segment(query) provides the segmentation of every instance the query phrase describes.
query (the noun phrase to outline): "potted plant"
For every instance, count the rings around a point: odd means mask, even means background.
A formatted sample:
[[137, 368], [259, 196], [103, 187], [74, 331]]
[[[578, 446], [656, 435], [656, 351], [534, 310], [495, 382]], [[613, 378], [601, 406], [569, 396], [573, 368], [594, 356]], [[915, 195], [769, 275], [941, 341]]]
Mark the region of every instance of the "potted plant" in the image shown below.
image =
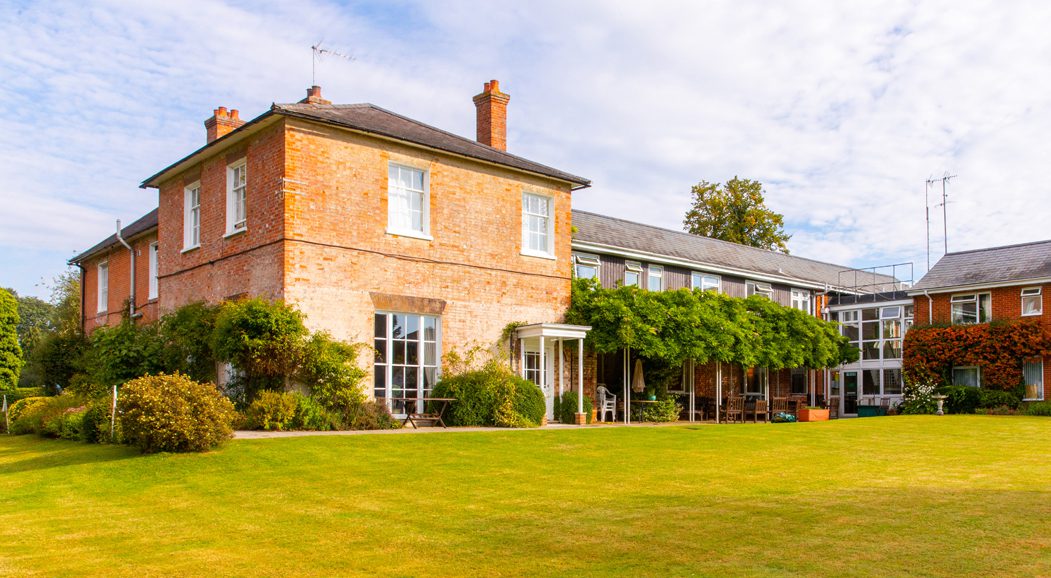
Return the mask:
[[830, 416], [830, 412], [828, 408], [822, 408], [815, 406], [808, 406], [798, 411], [798, 421], [803, 422], [828, 421]]

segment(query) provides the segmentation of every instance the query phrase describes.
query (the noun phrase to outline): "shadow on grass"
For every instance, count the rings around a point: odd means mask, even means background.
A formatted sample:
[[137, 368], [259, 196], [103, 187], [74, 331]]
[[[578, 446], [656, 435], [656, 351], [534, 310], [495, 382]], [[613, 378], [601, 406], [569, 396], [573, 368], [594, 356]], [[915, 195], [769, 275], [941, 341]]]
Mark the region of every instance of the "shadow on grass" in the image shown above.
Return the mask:
[[127, 446], [106, 445], [96, 445], [64, 440], [44, 439], [30, 435], [9, 437], [5, 435], [0, 438], [0, 474], [36, 471], [62, 467], [118, 461], [136, 457], [142, 454]]

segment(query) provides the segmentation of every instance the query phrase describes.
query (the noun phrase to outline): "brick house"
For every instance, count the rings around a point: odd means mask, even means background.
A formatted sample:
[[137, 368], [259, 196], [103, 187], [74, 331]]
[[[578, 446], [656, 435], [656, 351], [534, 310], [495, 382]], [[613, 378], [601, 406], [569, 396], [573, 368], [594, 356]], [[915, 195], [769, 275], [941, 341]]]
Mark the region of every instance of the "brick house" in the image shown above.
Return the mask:
[[[1051, 240], [1038, 242], [950, 253], [942, 257], [908, 293], [913, 298], [917, 323], [930, 324], [959, 324], [986, 323], [999, 320], [1035, 319], [1051, 330], [1051, 316], [1045, 314], [1045, 296], [1051, 287]], [[1043, 358], [1019, 359], [1026, 385], [1035, 386], [1035, 392], [1027, 391], [1027, 400], [1045, 400], [1044, 385], [1051, 376], [1045, 354]], [[961, 366], [953, 368], [953, 380], [955, 384], [982, 386], [982, 367]]]
[[[544, 390], [550, 415], [554, 397], [570, 386], [594, 397], [599, 383], [616, 392], [630, 381], [632, 354], [602, 356], [582, 351], [586, 328], [560, 324], [570, 303], [572, 276], [593, 276], [609, 287], [627, 283], [654, 289], [711, 288], [732, 296], [765, 295], [781, 304], [830, 319], [865, 295], [877, 303], [899, 284], [893, 276], [871, 274], [872, 284], [845, 283], [857, 270], [570, 209], [572, 191], [589, 186], [588, 180], [506, 152], [506, 114], [509, 98], [494, 79], [475, 97], [477, 140], [460, 137], [369, 104], [333, 105], [313, 86], [301, 102], [277, 105], [246, 123], [236, 111], [220, 107], [205, 121], [206, 145], [146, 179], [141, 186], [158, 190], [159, 208], [71, 261], [83, 270], [85, 331], [116, 322], [126, 315], [146, 321], [193, 301], [217, 302], [249, 295], [284, 300], [302, 310], [311, 329], [327, 331], [340, 340], [373, 344], [378, 354], [364, 361], [373, 374], [371, 395], [387, 400], [396, 413], [406, 410], [401, 398], [425, 396], [438, 378], [442, 354], [480, 346], [496, 350], [509, 323], [520, 324], [512, 340], [512, 365]], [[754, 397], [806, 396], [811, 404], [831, 400], [847, 415], [857, 394], [839, 373], [799, 368], [777, 372], [711, 364], [686, 368], [678, 388], [691, 419], [703, 411], [696, 400], [732, 390]], [[132, 278], [128, 266], [135, 257], [135, 299], [123, 304], [131, 295]]]
[[[401, 398], [425, 394], [434, 385], [442, 354], [474, 345], [494, 345], [510, 322], [558, 322], [569, 304], [571, 267], [569, 236], [572, 190], [590, 185], [588, 180], [505, 152], [507, 96], [493, 80], [475, 98], [479, 141], [463, 138], [369, 104], [333, 105], [314, 86], [300, 103], [278, 104], [249, 122], [242, 121], [237, 110], [218, 109], [206, 122], [207, 144], [145, 180], [141, 186], [159, 191], [159, 209], [142, 219], [143, 238], [155, 239], [157, 300], [151, 303], [151, 318], [196, 300], [218, 301], [249, 295], [283, 300], [301, 309], [311, 330], [325, 330], [342, 340], [374, 344], [377, 350], [372, 391], [377, 398]], [[72, 260], [84, 268], [85, 330], [116, 321], [122, 292], [121, 248], [108, 241]], [[95, 287], [109, 288], [105, 306], [91, 299]]]

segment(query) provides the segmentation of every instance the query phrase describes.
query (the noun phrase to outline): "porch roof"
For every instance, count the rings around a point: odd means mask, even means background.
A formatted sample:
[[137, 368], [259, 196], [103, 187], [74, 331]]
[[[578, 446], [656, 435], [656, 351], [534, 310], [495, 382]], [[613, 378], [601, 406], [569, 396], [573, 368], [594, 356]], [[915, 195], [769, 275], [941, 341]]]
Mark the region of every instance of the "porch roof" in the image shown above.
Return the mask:
[[537, 323], [528, 325], [521, 326], [516, 329], [516, 334], [518, 338], [542, 337], [547, 337], [569, 339], [584, 339], [591, 326], [574, 325], [553, 323]]

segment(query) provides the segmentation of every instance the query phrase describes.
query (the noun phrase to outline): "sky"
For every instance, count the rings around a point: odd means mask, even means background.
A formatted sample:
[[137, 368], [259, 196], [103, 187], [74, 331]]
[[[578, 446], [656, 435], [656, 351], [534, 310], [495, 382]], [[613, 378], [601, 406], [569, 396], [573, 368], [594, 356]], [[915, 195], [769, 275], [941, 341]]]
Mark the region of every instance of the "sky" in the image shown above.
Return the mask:
[[319, 42], [354, 59], [322, 58], [315, 78], [325, 97], [338, 103], [368, 102], [467, 137], [474, 137], [474, 96], [493, 78], [509, 95], [508, 151], [592, 179], [592, 187], [574, 193], [573, 207], [680, 230], [694, 183], [742, 177], [763, 182], [768, 207], [784, 215], [792, 254], [861, 268], [912, 262], [914, 281], [926, 270], [925, 182], [952, 173], [943, 223], [940, 179], [931, 190], [931, 262], [943, 254], [943, 224], [951, 251], [1047, 239], [1051, 214], [1046, 173], [1051, 146], [1051, 2], [1021, 2], [585, 1], [473, 2], [463, 0], [366, 2], [323, 1], [0, 2], [0, 260], [0, 285], [45, 297], [49, 280], [66, 269], [66, 260], [112, 233], [117, 218], [129, 223], [157, 206], [156, 190], [138, 188], [142, 180], [205, 143], [204, 121], [218, 105], [237, 109], [251, 119], [276, 102], [298, 102], [311, 82], [311, 45]]

